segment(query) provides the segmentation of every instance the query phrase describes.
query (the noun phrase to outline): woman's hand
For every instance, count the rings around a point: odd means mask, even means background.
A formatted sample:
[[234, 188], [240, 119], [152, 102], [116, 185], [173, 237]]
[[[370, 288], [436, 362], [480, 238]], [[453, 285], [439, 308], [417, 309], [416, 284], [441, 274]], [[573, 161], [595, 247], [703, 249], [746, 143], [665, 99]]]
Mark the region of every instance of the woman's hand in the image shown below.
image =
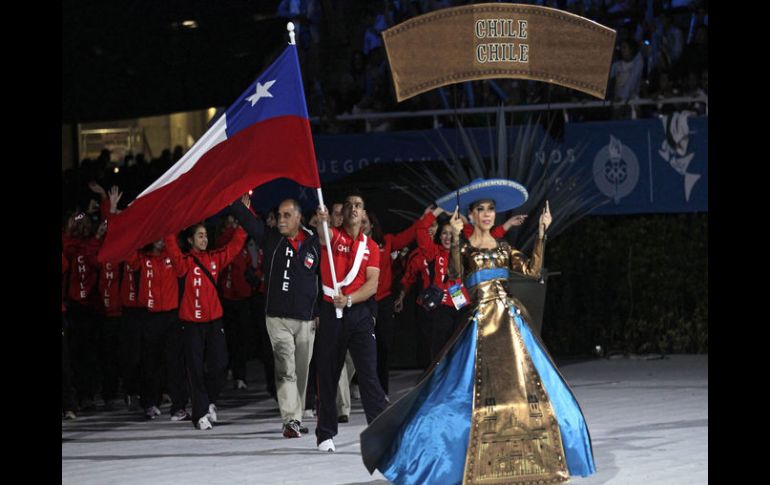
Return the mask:
[[455, 240], [457, 240], [464, 227], [464, 223], [459, 214], [459, 206], [457, 206], [450, 220], [450, 222]]
[[124, 193], [120, 192], [118, 186], [114, 185], [110, 188], [109, 194], [110, 206], [110, 213], [118, 213], [118, 203]]
[[503, 229], [507, 232], [511, 227], [520, 226], [522, 225], [527, 217], [527, 215], [515, 215], [508, 219], [503, 225]]
[[552, 217], [550, 212], [549, 205], [548, 201], [546, 199], [546, 204], [544, 209], [542, 213], [539, 220], [539, 237], [541, 238], [544, 236], [545, 232], [550, 225], [552, 221]]

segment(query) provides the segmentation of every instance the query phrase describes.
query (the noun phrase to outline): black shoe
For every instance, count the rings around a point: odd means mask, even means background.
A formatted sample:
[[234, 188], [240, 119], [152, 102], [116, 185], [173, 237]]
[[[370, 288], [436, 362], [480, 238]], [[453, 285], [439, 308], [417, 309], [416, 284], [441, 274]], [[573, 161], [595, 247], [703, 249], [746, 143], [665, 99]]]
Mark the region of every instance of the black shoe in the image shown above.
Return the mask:
[[307, 434], [309, 433], [309, 429], [298, 422], [299, 430], [302, 433]]
[[339, 416], [338, 417], [338, 423], [348, 423], [349, 421], [349, 416], [347, 415], [341, 415]]

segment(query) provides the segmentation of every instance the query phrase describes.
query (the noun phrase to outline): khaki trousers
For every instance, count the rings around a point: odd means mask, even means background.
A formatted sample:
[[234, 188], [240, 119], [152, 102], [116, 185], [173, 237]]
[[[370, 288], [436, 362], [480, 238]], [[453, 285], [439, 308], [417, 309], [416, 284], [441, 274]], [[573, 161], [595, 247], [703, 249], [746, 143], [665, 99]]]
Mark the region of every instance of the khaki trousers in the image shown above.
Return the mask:
[[308, 379], [309, 365], [312, 355], [316, 324], [314, 320], [307, 321], [285, 318], [266, 316], [266, 323], [267, 331], [271, 341], [275, 362], [276, 390], [281, 417], [284, 424], [292, 420], [302, 421]]

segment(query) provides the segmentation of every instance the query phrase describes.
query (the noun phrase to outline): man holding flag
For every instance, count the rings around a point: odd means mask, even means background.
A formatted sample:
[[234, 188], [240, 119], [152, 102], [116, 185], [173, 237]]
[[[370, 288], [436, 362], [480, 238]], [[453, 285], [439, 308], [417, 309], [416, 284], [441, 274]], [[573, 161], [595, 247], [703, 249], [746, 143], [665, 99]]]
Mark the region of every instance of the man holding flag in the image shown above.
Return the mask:
[[[374, 303], [369, 300], [376, 294], [379, 275], [379, 248], [376, 243], [365, 235], [360, 227], [365, 208], [363, 198], [357, 194], [351, 194], [345, 198], [343, 206], [343, 225], [339, 228], [332, 228], [331, 233], [320, 233], [321, 245], [328, 249], [321, 256], [321, 276], [323, 288], [323, 300], [320, 307], [320, 320], [314, 348], [319, 398], [318, 421], [316, 436], [319, 451], [335, 452], [333, 438], [337, 433], [338, 418], [336, 404], [337, 386], [348, 349], [358, 375], [361, 398], [368, 424], [385, 409], [387, 402], [377, 374], [377, 351], [372, 310]], [[319, 206], [317, 213], [319, 220], [325, 224], [329, 221], [329, 214], [325, 207]], [[329, 262], [329, 251], [332, 255], [333, 266]]]

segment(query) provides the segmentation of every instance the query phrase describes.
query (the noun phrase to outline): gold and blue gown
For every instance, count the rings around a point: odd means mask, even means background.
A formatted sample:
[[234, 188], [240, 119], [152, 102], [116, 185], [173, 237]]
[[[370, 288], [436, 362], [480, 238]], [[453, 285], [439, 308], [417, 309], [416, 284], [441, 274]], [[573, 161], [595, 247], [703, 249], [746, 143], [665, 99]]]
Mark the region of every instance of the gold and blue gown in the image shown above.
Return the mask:
[[415, 388], [384, 411], [361, 434], [362, 458], [370, 473], [378, 469], [395, 484], [539, 484], [565, 482], [572, 475], [586, 476], [595, 472], [590, 436], [581, 410], [572, 392], [541, 341], [530, 329], [531, 318], [522, 303], [505, 290], [510, 270], [536, 279], [540, 275], [544, 242], [541, 238], [535, 246], [531, 260], [502, 240], [495, 249], [479, 249], [464, 240], [452, 247], [449, 277], [461, 277], [471, 297], [471, 312], [466, 324], [453, 336]]

